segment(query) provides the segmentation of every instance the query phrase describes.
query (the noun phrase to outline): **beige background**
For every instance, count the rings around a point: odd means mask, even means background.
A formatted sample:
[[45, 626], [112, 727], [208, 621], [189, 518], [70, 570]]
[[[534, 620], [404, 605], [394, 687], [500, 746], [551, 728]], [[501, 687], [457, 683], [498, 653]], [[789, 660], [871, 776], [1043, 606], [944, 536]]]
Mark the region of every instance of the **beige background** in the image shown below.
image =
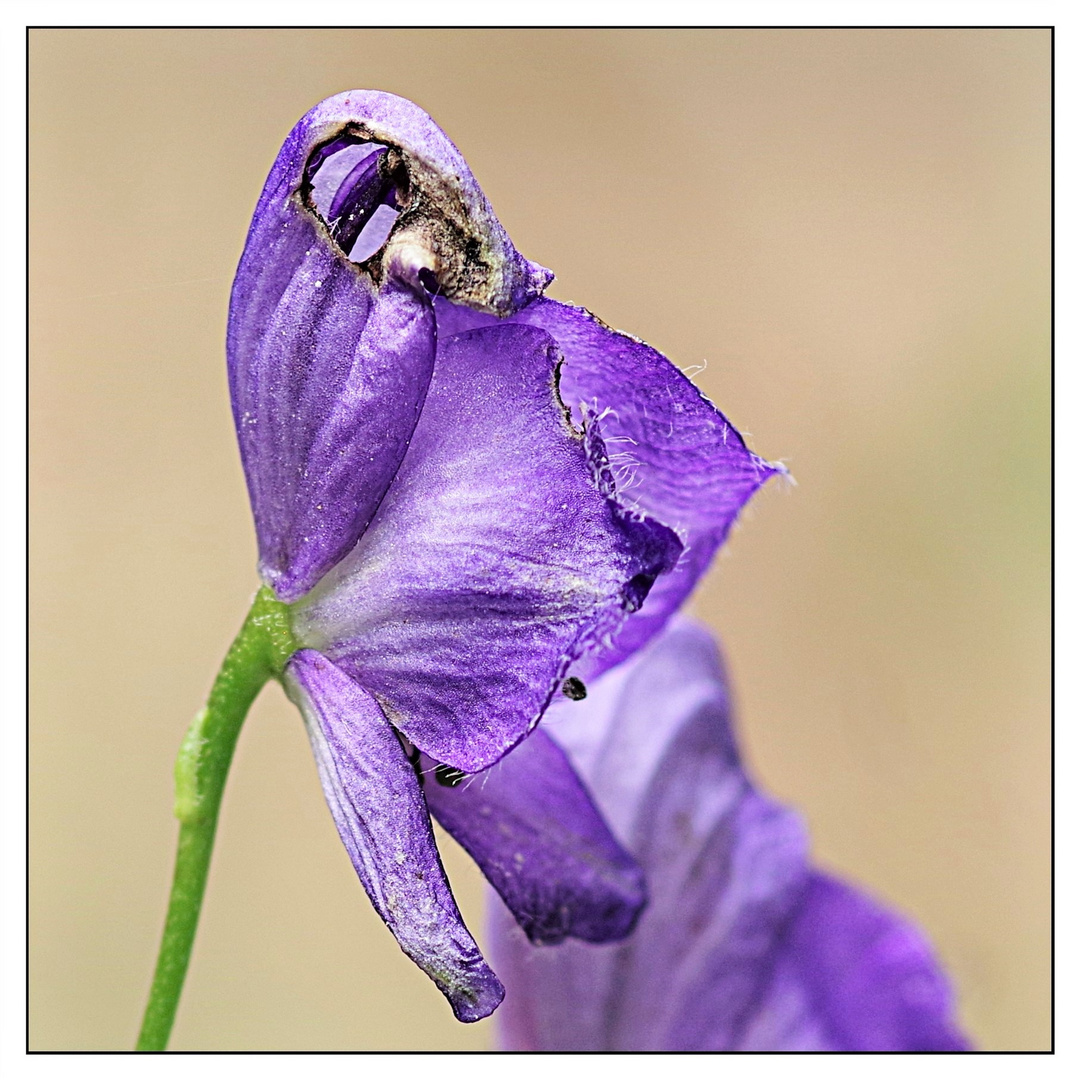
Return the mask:
[[[1038, 31], [808, 31], [706, 32], [35, 31], [31, 36], [32, 626], [31, 1044], [36, 1048], [124, 1048], [134, 1039], [164, 909], [175, 830], [170, 814], [172, 757], [255, 587], [253, 538], [227, 401], [222, 344], [229, 283], [264, 176], [291, 124], [321, 97], [356, 86], [395, 91], [424, 105], [460, 146], [520, 250], [559, 273], [552, 295], [582, 303], [686, 365], [709, 361], [698, 381], [766, 455], [789, 462], [799, 486], [763, 492], [694, 603], [724, 637], [739, 695], [746, 752], [764, 784], [807, 814], [822, 863], [850, 874], [924, 923], [956, 979], [963, 1020], [983, 1048], [1039, 1049], [1048, 1046], [1049, 462], [1049, 34]], [[177, 1048], [484, 1048], [491, 1022], [463, 1028], [373, 915], [332, 827], [298, 718], [273, 686], [253, 710], [232, 774], [203, 922], [173, 1044]], [[479, 877], [459, 850], [446, 853], [468, 921], [482, 929]]]

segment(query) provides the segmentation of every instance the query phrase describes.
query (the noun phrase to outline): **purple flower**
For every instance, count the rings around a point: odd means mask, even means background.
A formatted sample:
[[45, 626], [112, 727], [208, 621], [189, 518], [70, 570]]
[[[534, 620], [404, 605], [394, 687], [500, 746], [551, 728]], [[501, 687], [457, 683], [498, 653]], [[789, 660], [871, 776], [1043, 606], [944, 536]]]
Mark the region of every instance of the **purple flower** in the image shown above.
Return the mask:
[[276, 158], [256, 209], [232, 293], [228, 334], [229, 376], [235, 422], [256, 526], [261, 577], [289, 609], [297, 649], [284, 672], [285, 689], [303, 711], [330, 809], [365, 890], [405, 951], [435, 980], [461, 1020], [476, 1020], [495, 1009], [503, 990], [460, 920], [434, 845], [429, 810], [464, 844], [534, 940], [614, 940], [628, 933], [645, 900], [640, 870], [609, 832], [561, 748], [538, 734], [482, 783], [462, 777], [488, 769], [530, 733], [567, 677], [590, 677], [655, 634], [693, 585], [746, 500], [777, 469], [749, 452], [735, 429], [663, 356], [573, 308], [541, 297], [553, 274], [517, 253], [457, 149], [420, 108], [390, 94], [354, 90], [323, 101], [296, 124]]
[[566, 748], [616, 833], [645, 869], [651, 899], [633, 935], [621, 944], [600, 946], [569, 942], [549, 948], [531, 947], [495, 905], [491, 948], [508, 989], [499, 1027], [505, 1048], [536, 1050], [964, 1050], [968, 1044], [953, 1024], [950, 989], [925, 938], [916, 927], [843, 882], [809, 866], [805, 830], [798, 815], [757, 792], [742, 769], [730, 719], [730, 703], [716, 646], [704, 628], [680, 619], [642, 653], [590, 688], [588, 703], [560, 705], [549, 712], [543, 727]]

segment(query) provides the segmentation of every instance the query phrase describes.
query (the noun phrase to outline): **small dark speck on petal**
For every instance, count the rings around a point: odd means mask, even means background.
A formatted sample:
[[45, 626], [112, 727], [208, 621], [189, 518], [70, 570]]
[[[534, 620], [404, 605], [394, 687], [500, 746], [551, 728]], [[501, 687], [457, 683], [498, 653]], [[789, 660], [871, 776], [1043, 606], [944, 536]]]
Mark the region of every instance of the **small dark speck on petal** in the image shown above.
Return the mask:
[[584, 700], [587, 696], [587, 691], [585, 685], [579, 678], [571, 676], [565, 680], [562, 686], [562, 692], [568, 698], [574, 701], [579, 701]]
[[447, 787], [455, 787], [459, 785], [465, 777], [466, 773], [443, 764], [439, 764], [434, 768], [436, 781], [442, 786]]

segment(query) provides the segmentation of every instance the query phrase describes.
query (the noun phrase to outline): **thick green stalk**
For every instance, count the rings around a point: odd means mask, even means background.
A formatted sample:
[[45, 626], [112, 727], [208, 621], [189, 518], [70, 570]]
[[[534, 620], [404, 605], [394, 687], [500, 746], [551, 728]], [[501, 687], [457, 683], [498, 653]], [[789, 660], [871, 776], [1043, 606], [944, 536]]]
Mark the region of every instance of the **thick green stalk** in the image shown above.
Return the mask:
[[243, 720], [258, 693], [269, 679], [279, 677], [296, 646], [290, 630], [287, 606], [276, 600], [269, 588], [261, 588], [241, 629], [229, 649], [213, 685], [206, 707], [196, 715], [183, 741], [175, 766], [175, 813], [180, 822], [180, 834], [169, 906], [153, 982], [136, 1050], [164, 1051], [172, 1028], [191, 953], [206, 883], [224, 786]]

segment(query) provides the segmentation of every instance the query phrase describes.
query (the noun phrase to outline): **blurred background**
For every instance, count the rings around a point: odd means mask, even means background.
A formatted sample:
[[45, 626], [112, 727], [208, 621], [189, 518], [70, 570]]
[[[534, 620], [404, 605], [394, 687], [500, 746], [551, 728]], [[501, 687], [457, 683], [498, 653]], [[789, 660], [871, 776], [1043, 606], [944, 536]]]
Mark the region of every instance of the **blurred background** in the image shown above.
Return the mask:
[[[723, 638], [736, 687], [746, 754], [763, 786], [807, 815], [819, 859], [921, 922], [953, 975], [963, 1022], [981, 1048], [1035, 1050], [1049, 1046], [1049, 34], [1045, 31], [428, 31], [36, 30], [30, 33], [32, 623], [30, 1040], [34, 1049], [124, 1049], [134, 1042], [163, 919], [177, 826], [171, 816], [173, 755], [256, 588], [254, 537], [229, 412], [223, 346], [229, 284], [262, 182], [288, 129], [318, 99], [348, 88], [384, 88], [419, 102], [459, 145], [519, 249], [558, 273], [551, 292], [656, 345], [682, 367], [709, 363], [696, 380], [765, 456], [788, 463], [798, 486], [772, 485], [758, 496], [692, 606]], [[491, 1045], [491, 1021], [463, 1027], [373, 914], [332, 826], [298, 714], [271, 685], [250, 715], [231, 776], [200, 934], [172, 1045], [178, 1049], [480, 1049]], [[481, 879], [445, 835], [442, 846], [468, 923], [483, 933]]]

